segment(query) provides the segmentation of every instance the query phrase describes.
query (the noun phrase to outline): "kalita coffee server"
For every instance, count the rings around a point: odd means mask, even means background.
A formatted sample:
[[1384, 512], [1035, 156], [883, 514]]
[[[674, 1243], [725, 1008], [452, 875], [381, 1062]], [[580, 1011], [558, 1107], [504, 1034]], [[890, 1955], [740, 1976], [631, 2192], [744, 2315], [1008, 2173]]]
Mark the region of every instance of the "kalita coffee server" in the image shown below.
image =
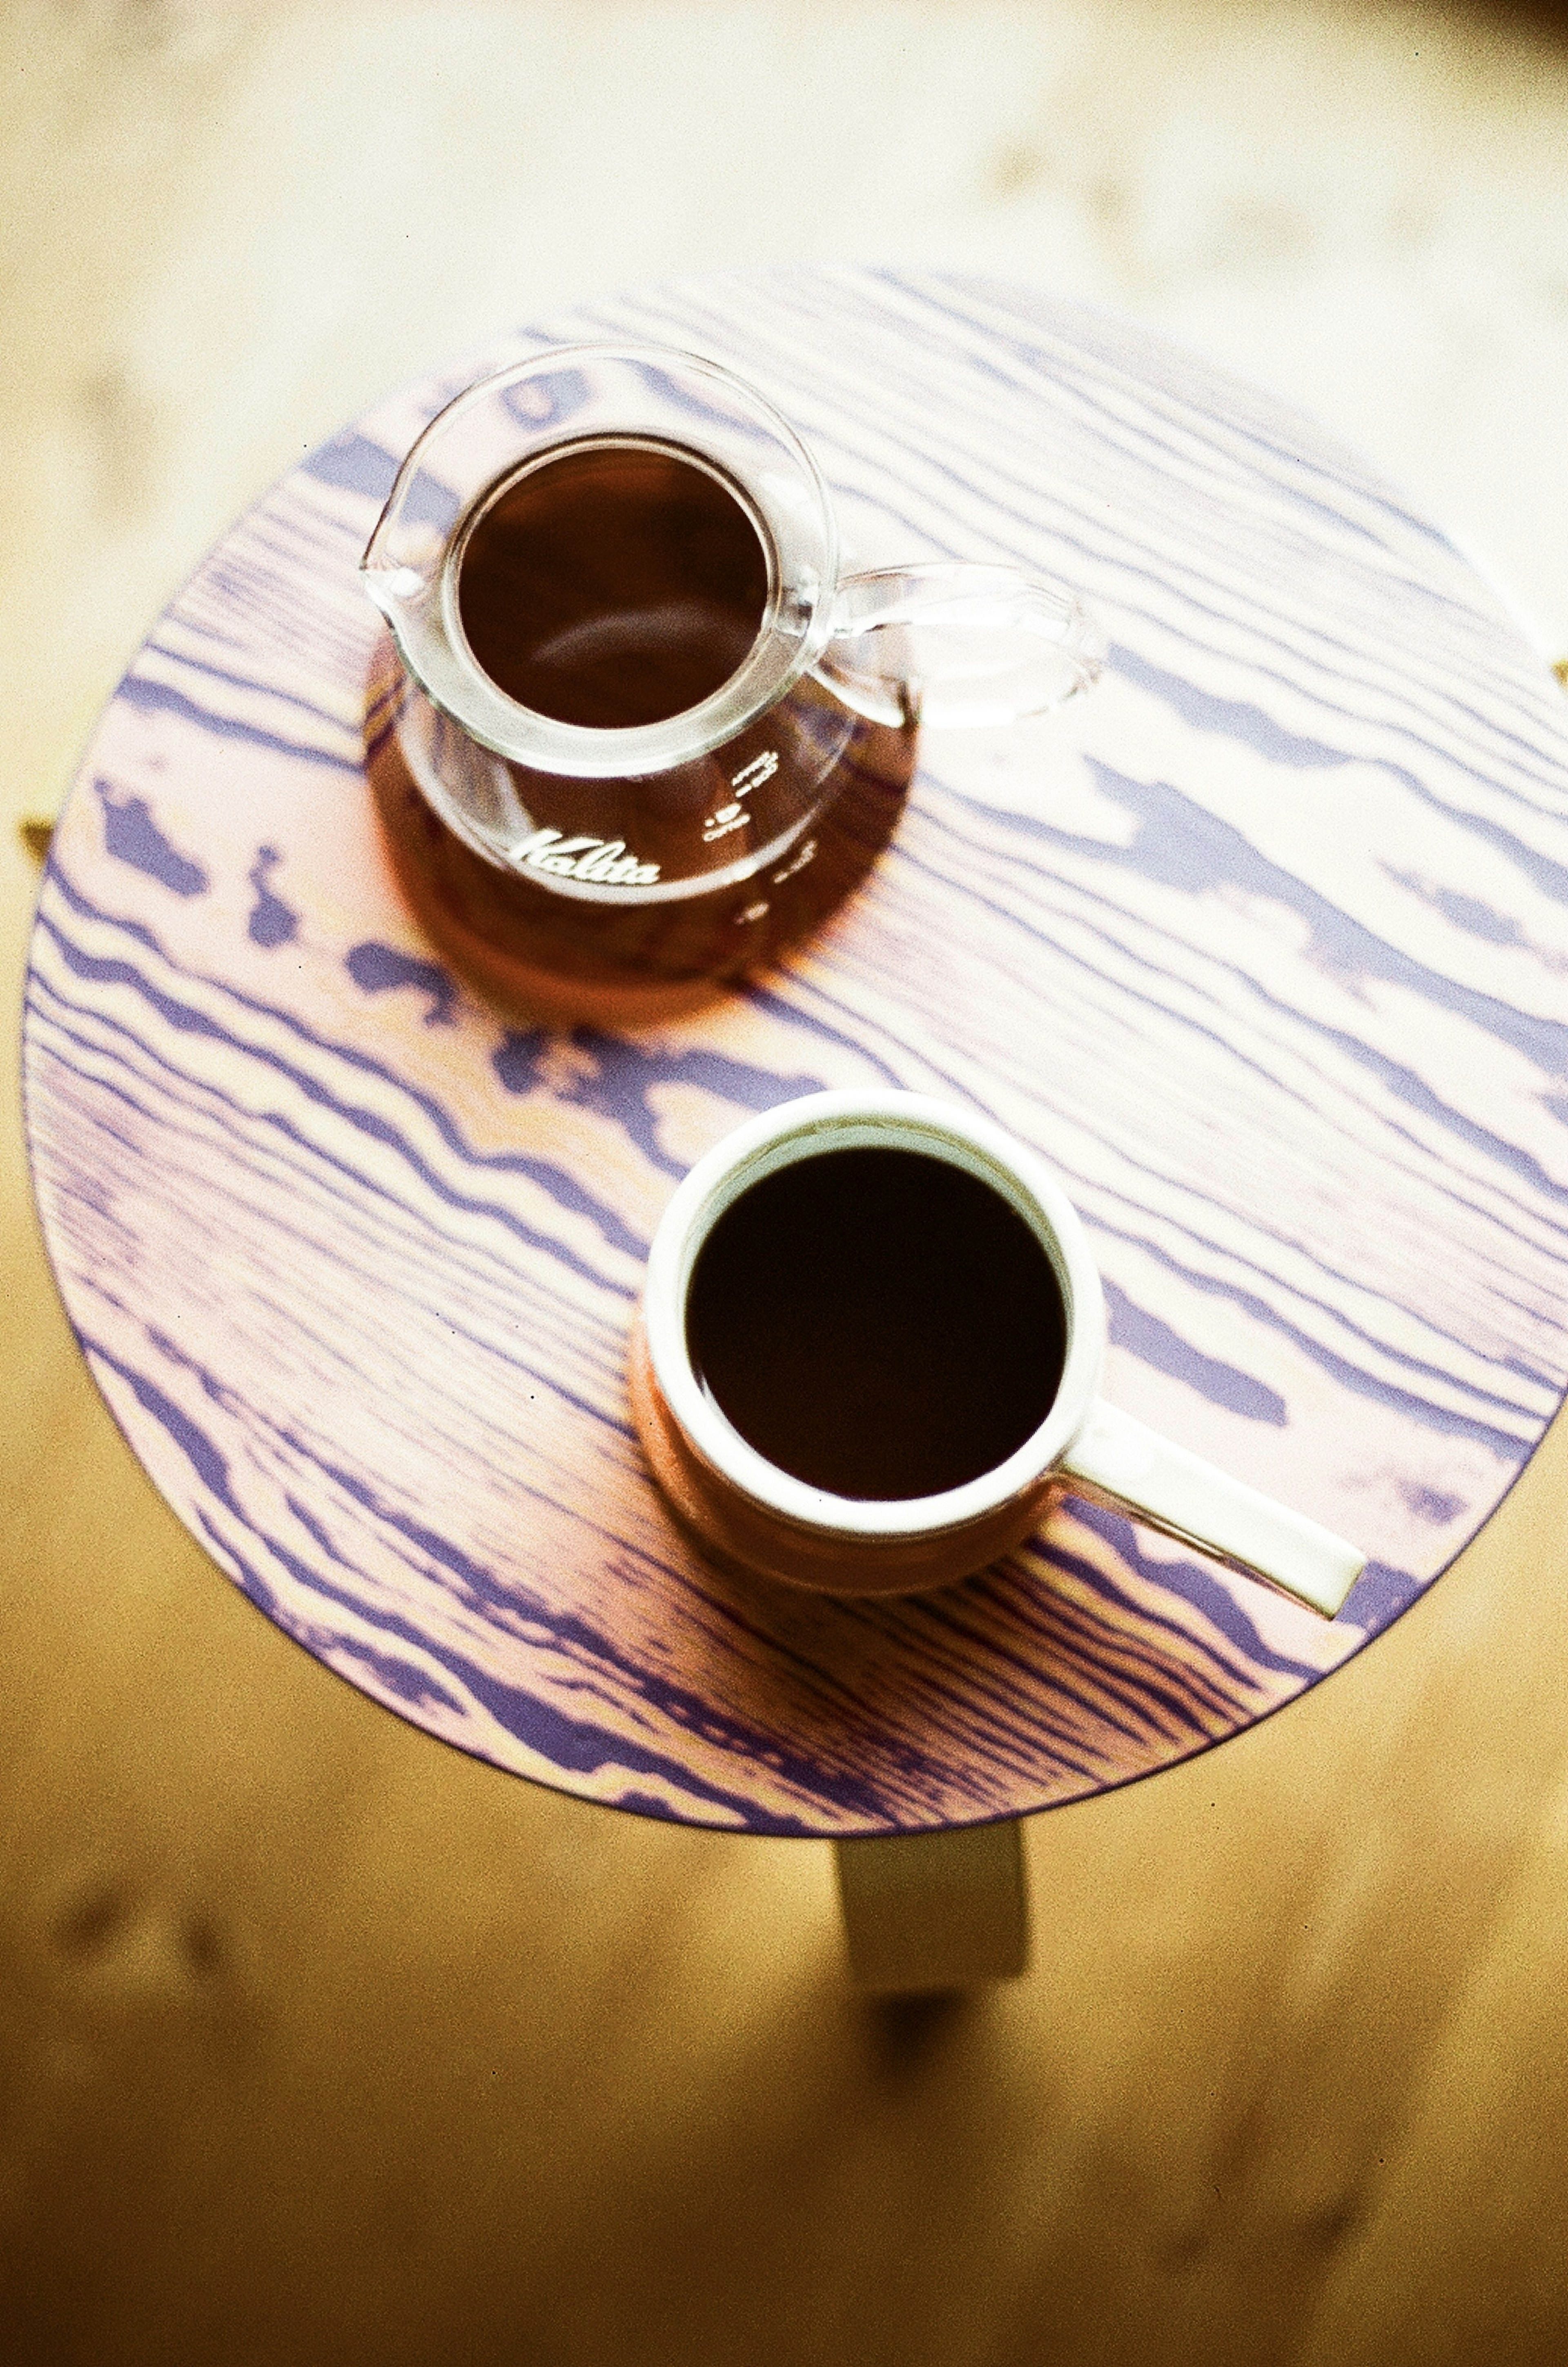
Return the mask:
[[[724, 367], [687, 353], [607, 344], [548, 349], [469, 387], [434, 418], [407, 455], [361, 562], [365, 583], [392, 630], [371, 696], [371, 776], [399, 866], [436, 938], [502, 990], [676, 986], [742, 972], [819, 922], [862, 878], [892, 833], [912, 776], [917, 727], [1003, 723], [1055, 708], [1095, 682], [1104, 653], [1098, 629], [1072, 592], [1008, 564], [937, 562], [842, 573], [832, 501], [818, 462], [773, 404]], [[615, 695], [642, 685], [625, 710]]]

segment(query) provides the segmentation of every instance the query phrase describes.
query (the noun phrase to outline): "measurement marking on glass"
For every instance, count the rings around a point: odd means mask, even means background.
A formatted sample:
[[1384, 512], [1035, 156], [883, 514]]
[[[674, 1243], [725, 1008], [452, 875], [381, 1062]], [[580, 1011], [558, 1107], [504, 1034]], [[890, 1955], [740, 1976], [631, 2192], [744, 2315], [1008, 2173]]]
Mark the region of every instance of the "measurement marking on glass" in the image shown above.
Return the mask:
[[746, 824], [750, 817], [741, 805], [732, 802], [722, 807], [714, 814], [707, 817], [702, 836], [705, 843], [710, 843]]
[[789, 864], [771, 876], [773, 885], [782, 884], [807, 866], [817, 854], [817, 841], [813, 838], [806, 841], [803, 846]]
[[739, 797], [743, 797], [770, 779], [778, 769], [779, 760], [776, 751], [769, 750], [758, 755], [732, 777], [731, 786]]

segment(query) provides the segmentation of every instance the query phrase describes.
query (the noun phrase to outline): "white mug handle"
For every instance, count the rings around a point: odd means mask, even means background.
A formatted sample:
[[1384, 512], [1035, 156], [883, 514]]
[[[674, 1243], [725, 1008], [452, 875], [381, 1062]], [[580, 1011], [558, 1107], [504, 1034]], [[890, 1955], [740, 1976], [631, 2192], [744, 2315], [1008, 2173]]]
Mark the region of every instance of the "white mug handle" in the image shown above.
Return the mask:
[[1275, 1587], [1327, 1617], [1337, 1614], [1367, 1558], [1340, 1537], [1161, 1437], [1139, 1421], [1098, 1399], [1057, 1467], [1069, 1491], [1132, 1516], [1159, 1532]]

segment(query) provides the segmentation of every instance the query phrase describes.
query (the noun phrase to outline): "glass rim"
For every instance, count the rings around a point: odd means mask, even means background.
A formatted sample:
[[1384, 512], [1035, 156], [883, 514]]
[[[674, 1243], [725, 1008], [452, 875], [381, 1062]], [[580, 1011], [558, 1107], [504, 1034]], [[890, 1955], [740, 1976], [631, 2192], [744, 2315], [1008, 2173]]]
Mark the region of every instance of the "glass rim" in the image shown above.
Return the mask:
[[[808, 447], [771, 399], [729, 367], [687, 349], [614, 340], [545, 347], [465, 387], [428, 422], [405, 456], [359, 565], [367, 588], [388, 619], [403, 663], [426, 697], [462, 730], [502, 760], [569, 777], [616, 779], [667, 772], [722, 747], [764, 716], [818, 660], [831, 636], [840, 561], [837, 526], [828, 483]], [[469, 651], [457, 612], [457, 570], [470, 523], [505, 481], [575, 444], [619, 436], [682, 448], [736, 482], [768, 544], [771, 596], [755, 640], [740, 667], [700, 704], [651, 724], [607, 730], [567, 723], [523, 706], [502, 691]], [[399, 566], [394, 546], [412, 489], [423, 470], [442, 482], [432, 454], [475, 411], [536, 377], [598, 364], [695, 381], [704, 391], [722, 391], [729, 405], [773, 439], [807, 498], [809, 516], [803, 527], [800, 504], [787, 502], [775, 468], [744, 471], [718, 440], [683, 427], [675, 413], [656, 420], [653, 406], [615, 424], [544, 424], [536, 437], [520, 423], [517, 454], [461, 500], [432, 570]], [[797, 618], [795, 631], [783, 621], [787, 608]]]

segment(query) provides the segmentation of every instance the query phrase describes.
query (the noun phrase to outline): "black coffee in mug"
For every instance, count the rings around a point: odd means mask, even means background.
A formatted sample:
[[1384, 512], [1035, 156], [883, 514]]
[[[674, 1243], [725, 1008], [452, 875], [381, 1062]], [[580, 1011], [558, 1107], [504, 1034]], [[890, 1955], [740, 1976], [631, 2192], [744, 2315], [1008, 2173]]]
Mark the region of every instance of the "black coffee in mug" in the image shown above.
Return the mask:
[[661, 723], [702, 703], [739, 670], [761, 631], [769, 595], [769, 560], [763, 541], [745, 505], [716, 471], [669, 445], [599, 437], [562, 447], [506, 481], [479, 511], [460, 552], [457, 607], [472, 656], [494, 683], [518, 703], [556, 720], [599, 730]]
[[686, 1297], [686, 1344], [698, 1378], [736, 1431], [771, 1464], [807, 1484], [850, 1499], [897, 1501], [943, 1493], [995, 1468], [1033, 1434], [1054, 1403], [1066, 1359], [1066, 1314], [1053, 1263], [1032, 1228], [998, 1191], [967, 1170], [930, 1153], [902, 1149], [852, 1148], [801, 1158], [752, 1184], [719, 1217], [698, 1251]]

